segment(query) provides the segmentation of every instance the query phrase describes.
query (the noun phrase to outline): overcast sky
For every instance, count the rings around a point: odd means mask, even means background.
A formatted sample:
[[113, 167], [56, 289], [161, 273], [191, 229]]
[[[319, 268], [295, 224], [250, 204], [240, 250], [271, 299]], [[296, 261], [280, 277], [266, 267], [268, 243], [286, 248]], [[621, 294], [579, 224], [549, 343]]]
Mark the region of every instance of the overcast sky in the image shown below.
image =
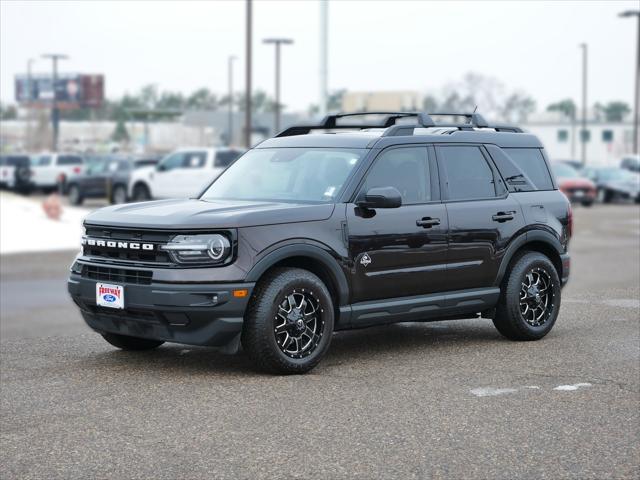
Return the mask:
[[[444, 83], [457, 81], [465, 72], [472, 71], [500, 79], [510, 89], [522, 89], [537, 99], [539, 110], [551, 102], [566, 97], [580, 98], [581, 61], [578, 43], [589, 43], [589, 102], [623, 100], [632, 105], [637, 21], [617, 18], [619, 11], [638, 8], [638, 1], [509, 2], [417, 1], [331, 1], [329, 9], [329, 89], [372, 90], [416, 90], [422, 93], [436, 92]], [[0, 97], [3, 102], [14, 101], [13, 75], [25, 72], [27, 59], [49, 52], [62, 52], [71, 57], [60, 66], [62, 71], [106, 74], [106, 95], [113, 99], [153, 82], [161, 89], [189, 92], [204, 85], [224, 95], [227, 88], [227, 55], [234, 54], [240, 58], [236, 65], [236, 89], [244, 88], [244, 1], [221, 1], [65, 2], [7, 1], [0, 2]], [[267, 36], [293, 37], [295, 44], [283, 48], [282, 102], [291, 108], [303, 110], [318, 99], [319, 7], [317, 0], [281, 1], [254, 1], [254, 87], [273, 92], [273, 47], [260, 43]], [[47, 60], [37, 59], [35, 72], [49, 72], [51, 67]]]

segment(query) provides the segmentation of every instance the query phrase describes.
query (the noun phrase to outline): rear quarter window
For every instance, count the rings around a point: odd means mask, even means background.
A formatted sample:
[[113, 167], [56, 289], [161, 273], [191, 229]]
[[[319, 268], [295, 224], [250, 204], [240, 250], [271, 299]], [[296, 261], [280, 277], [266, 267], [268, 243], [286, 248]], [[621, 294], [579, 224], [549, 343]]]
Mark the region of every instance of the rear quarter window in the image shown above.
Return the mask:
[[512, 160], [526, 175], [533, 185], [538, 190], [554, 190], [552, 178], [544, 158], [540, 149], [536, 148], [504, 148], [503, 150]]

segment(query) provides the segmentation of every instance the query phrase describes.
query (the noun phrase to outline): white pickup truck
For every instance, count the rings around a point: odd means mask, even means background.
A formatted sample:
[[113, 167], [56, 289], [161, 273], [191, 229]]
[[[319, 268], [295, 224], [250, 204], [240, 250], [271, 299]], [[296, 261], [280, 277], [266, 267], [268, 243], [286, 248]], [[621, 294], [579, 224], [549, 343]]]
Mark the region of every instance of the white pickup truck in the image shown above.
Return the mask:
[[196, 196], [245, 151], [239, 149], [222, 147], [216, 148], [195, 147], [178, 149], [165, 157], [154, 167], [139, 168], [132, 173], [129, 183], [129, 197], [135, 201], [142, 201], [152, 199], [190, 197]]
[[31, 169], [32, 173], [31, 178], [32, 185], [37, 189], [50, 190], [55, 189], [60, 183], [64, 186], [69, 178], [73, 176], [82, 174], [84, 171], [84, 162], [82, 157], [76, 154], [52, 153], [45, 153], [32, 156]]

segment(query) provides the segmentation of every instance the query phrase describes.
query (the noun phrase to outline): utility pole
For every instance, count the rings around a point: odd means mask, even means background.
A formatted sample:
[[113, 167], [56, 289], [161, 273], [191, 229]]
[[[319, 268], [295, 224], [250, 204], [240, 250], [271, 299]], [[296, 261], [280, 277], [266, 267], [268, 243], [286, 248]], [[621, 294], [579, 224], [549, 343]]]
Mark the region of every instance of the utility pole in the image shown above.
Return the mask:
[[586, 165], [586, 154], [587, 132], [587, 67], [588, 45], [585, 43], [581, 43], [580, 47], [582, 51], [582, 117], [580, 138], [581, 142], [581, 162], [583, 166]]
[[274, 124], [274, 133], [278, 133], [280, 129], [281, 102], [280, 101], [280, 76], [281, 54], [280, 50], [282, 45], [288, 45], [293, 44], [293, 40], [286, 38], [269, 38], [263, 40], [263, 43], [275, 45], [275, 96], [274, 117], [275, 115]]
[[320, 10], [320, 36], [319, 40], [320, 46], [319, 91], [319, 113], [323, 116], [327, 114], [328, 107], [327, 102], [328, 104], [328, 8], [329, 4], [328, 0], [320, 0], [319, 4]]
[[33, 143], [32, 134], [32, 69], [32, 65], [35, 61], [35, 59], [31, 58], [27, 60], [27, 83], [26, 87], [27, 93], [27, 117], [26, 130], [25, 149], [30, 150]]
[[633, 153], [637, 155], [639, 153], [640, 131], [639, 132], [640, 108], [640, 10], [629, 10], [619, 14], [620, 17], [627, 18], [635, 16], [638, 20], [637, 33], [636, 58], [635, 86], [634, 103], [634, 123], [633, 146]]
[[58, 149], [59, 133], [59, 111], [57, 103], [57, 91], [56, 91], [58, 76], [58, 61], [61, 60], [68, 59], [68, 56], [63, 54], [46, 54], [41, 56], [52, 60], [52, 88], [53, 92], [51, 117], [52, 121], [52, 130], [53, 134], [52, 139], [52, 150], [56, 153]]
[[245, 69], [246, 73], [245, 88], [245, 109], [244, 142], [246, 148], [250, 148], [251, 144], [252, 122], [251, 118], [252, 114], [251, 109], [252, 111], [252, 0], [246, 0], [246, 62]]
[[228, 137], [227, 144], [228, 146], [232, 145], [233, 141], [233, 61], [235, 61], [237, 57], [232, 55], [228, 57], [228, 87], [229, 91], [228, 96], [229, 101], [228, 110]]

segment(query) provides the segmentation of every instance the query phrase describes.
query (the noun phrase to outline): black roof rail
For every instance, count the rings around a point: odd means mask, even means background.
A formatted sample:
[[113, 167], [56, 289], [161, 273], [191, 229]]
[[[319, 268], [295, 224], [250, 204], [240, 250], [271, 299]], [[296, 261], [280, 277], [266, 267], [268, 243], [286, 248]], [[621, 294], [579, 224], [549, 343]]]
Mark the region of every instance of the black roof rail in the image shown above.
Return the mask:
[[[387, 129], [382, 136], [389, 136], [412, 135], [415, 128], [427, 128], [431, 127], [454, 128], [461, 130], [474, 130], [474, 128], [492, 128], [499, 132], [507, 132], [520, 133], [524, 132], [519, 127], [507, 125], [491, 125], [478, 113], [458, 113], [440, 112], [434, 113], [414, 112], [373, 111], [369, 112], [340, 113], [325, 116], [319, 124], [303, 124], [292, 126], [275, 135], [275, 137], [283, 137], [307, 134], [314, 130], [359, 129], [380, 128]], [[346, 117], [369, 116], [372, 115], [385, 115], [384, 120], [380, 123], [350, 124], [338, 124], [337, 120]], [[465, 117], [468, 123], [435, 123], [431, 116], [452, 116]], [[417, 124], [396, 124], [399, 119], [416, 117]]]
[[[323, 120], [318, 124], [304, 124], [292, 126], [274, 136], [277, 137], [282, 137], [307, 134], [314, 130], [345, 129], [388, 128], [394, 126], [399, 119], [405, 118], [416, 117], [418, 124], [415, 126], [422, 127], [432, 127], [436, 125], [429, 115], [423, 112], [400, 112], [378, 111], [376, 112], [365, 112], [341, 113], [325, 116]], [[371, 115], [385, 115], [384, 120], [380, 123], [356, 124], [338, 124], [337, 120], [341, 118], [360, 116], [369, 116]]]

